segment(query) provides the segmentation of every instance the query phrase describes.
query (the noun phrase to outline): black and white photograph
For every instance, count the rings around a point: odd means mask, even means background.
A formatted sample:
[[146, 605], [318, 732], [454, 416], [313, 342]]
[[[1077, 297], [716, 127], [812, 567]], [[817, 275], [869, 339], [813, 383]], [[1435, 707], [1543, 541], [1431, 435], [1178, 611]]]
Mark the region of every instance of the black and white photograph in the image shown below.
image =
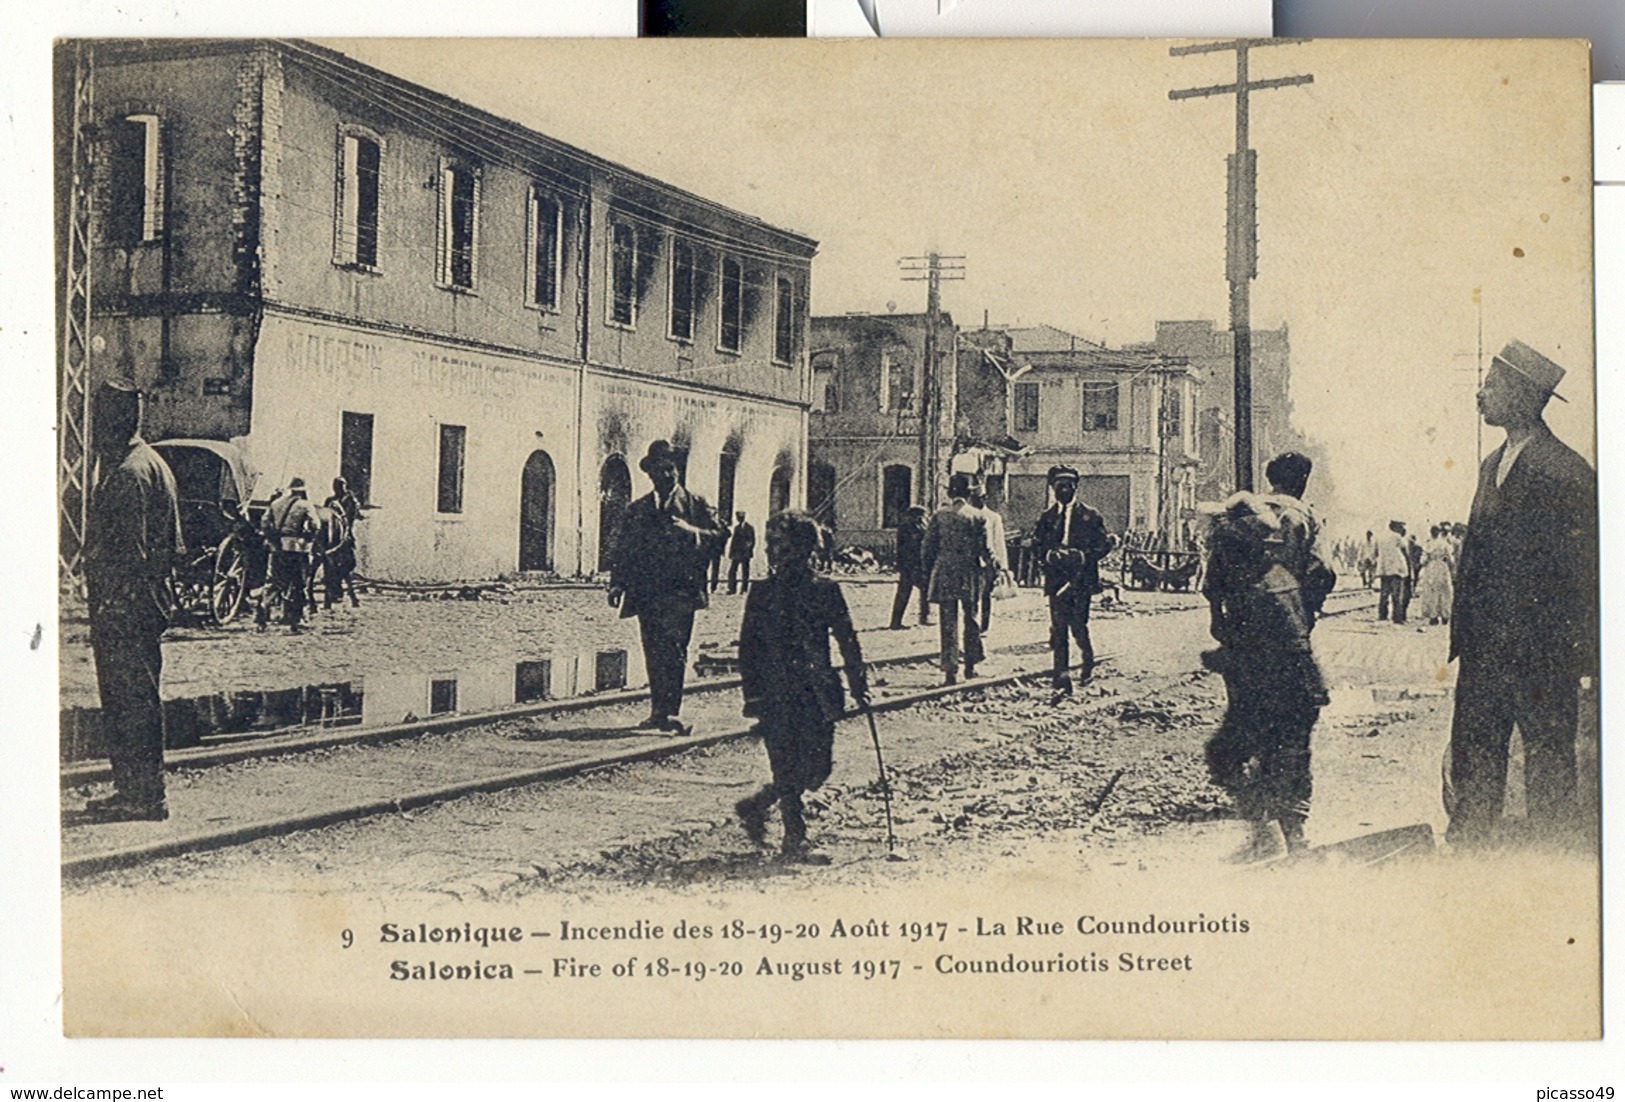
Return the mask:
[[63, 1027], [71, 1037], [890, 1038], [1588, 1040], [1602, 1036], [1600, 682], [1589, 55], [1583, 40], [704, 40], [61, 38], [53, 49], [57, 504]]

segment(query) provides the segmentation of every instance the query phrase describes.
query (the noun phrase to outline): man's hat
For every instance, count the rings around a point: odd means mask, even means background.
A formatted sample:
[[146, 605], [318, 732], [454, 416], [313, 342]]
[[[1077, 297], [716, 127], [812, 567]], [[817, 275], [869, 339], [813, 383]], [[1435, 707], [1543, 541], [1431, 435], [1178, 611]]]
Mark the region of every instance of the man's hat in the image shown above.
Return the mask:
[[293, 477], [288, 484], [288, 490], [291, 492], [304, 492], [307, 487], [303, 479], [299, 477]]
[[1079, 473], [1075, 468], [1064, 465], [1055, 465], [1048, 470], [1047, 482], [1052, 485], [1064, 479], [1077, 483], [1080, 479]]
[[657, 464], [664, 464], [674, 467], [678, 465], [676, 452], [668, 441], [663, 439], [656, 439], [649, 446], [645, 456], [639, 462], [640, 469], [647, 473]]
[[1565, 370], [1550, 359], [1521, 341], [1514, 339], [1493, 357], [1493, 361], [1517, 373], [1544, 393], [1563, 401], [1568, 401], [1556, 392], [1556, 388], [1565, 374]]

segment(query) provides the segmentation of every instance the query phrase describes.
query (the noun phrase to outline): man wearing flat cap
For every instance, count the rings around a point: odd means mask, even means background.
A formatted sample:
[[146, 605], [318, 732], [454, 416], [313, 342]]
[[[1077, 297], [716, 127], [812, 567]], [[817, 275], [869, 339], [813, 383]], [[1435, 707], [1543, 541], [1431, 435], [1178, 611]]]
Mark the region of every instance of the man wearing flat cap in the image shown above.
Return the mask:
[[1597, 672], [1597, 507], [1595, 473], [1583, 458], [1553, 435], [1542, 416], [1565, 371], [1525, 343], [1513, 340], [1495, 358], [1476, 399], [1484, 422], [1505, 429], [1506, 441], [1483, 461], [1460, 558], [1451, 623], [1451, 658], [1460, 660], [1445, 789], [1451, 843], [1469, 847], [1489, 841], [1503, 813], [1510, 732], [1517, 725], [1525, 750], [1525, 801], [1529, 825], [1537, 835], [1562, 841], [1577, 825], [1575, 742], [1579, 683]]
[[168, 818], [163, 769], [163, 720], [160, 687], [162, 663], [161, 639], [172, 607], [167, 581], [174, 562], [184, 552], [175, 479], [167, 464], [140, 436], [140, 391], [125, 381], [102, 383], [93, 398], [90, 441], [96, 465], [84, 550], [90, 633], [115, 792], [87, 803], [85, 813], [98, 821], [161, 820]]
[[684, 735], [690, 729], [679, 720], [684, 683], [686, 659], [696, 610], [707, 606], [706, 570], [712, 551], [725, 536], [709, 503], [680, 484], [676, 452], [666, 440], [655, 440], [639, 464], [653, 485], [652, 491], [628, 506], [611, 560], [609, 602], [620, 609], [621, 618], [637, 616], [651, 694], [651, 714], [638, 728]]
[[1112, 548], [1101, 513], [1075, 498], [1080, 476], [1073, 467], [1057, 465], [1050, 468], [1047, 481], [1055, 503], [1041, 514], [1034, 527], [1034, 551], [1044, 575], [1044, 589], [1049, 605], [1054, 687], [1058, 695], [1071, 694], [1069, 637], [1077, 642], [1084, 681], [1092, 675], [1095, 658], [1089, 631], [1090, 608], [1093, 595], [1101, 589], [1098, 563]]

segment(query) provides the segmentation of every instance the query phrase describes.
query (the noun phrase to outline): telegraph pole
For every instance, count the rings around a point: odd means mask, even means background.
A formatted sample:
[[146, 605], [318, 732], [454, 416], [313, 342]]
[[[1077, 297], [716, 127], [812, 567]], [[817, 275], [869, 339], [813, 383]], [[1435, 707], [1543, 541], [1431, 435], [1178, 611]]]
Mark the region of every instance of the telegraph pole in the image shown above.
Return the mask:
[[[1483, 388], [1484, 376], [1482, 288], [1474, 287], [1472, 293], [1472, 300], [1475, 305], [1477, 314], [1477, 338], [1475, 350], [1471, 352], [1459, 352], [1454, 355], [1458, 358], [1474, 357], [1475, 383], [1474, 395]], [[1477, 410], [1475, 401], [1473, 412], [1475, 424], [1475, 447], [1477, 463], [1481, 464], [1484, 456], [1483, 443], [1483, 421]]]
[[938, 485], [937, 468], [940, 461], [941, 382], [939, 373], [937, 332], [940, 314], [940, 283], [944, 280], [963, 280], [965, 276], [964, 256], [943, 256], [934, 252], [923, 256], [904, 257], [899, 262], [904, 272], [921, 272], [925, 274], [903, 276], [904, 281], [926, 281], [928, 285], [920, 402], [920, 429], [917, 502], [934, 511], [938, 503]]
[[72, 129], [63, 264], [64, 268], [58, 425], [59, 569], [64, 581], [77, 581], [81, 576], [90, 491], [91, 261], [89, 190], [93, 165], [92, 145], [86, 132], [92, 121], [94, 61], [94, 45], [82, 42], [75, 45], [71, 95]]
[[1171, 47], [1170, 56], [1234, 51], [1237, 68], [1235, 83], [1169, 91], [1169, 99], [1175, 100], [1231, 94], [1235, 95], [1236, 151], [1228, 159], [1227, 234], [1227, 272], [1234, 353], [1235, 475], [1238, 490], [1254, 489], [1252, 443], [1250, 283], [1257, 275], [1256, 153], [1249, 145], [1249, 99], [1252, 92], [1314, 82], [1310, 74], [1254, 81], [1249, 79], [1248, 52], [1254, 48], [1303, 43], [1305, 38], [1276, 38], [1272, 39], [1244, 39]]

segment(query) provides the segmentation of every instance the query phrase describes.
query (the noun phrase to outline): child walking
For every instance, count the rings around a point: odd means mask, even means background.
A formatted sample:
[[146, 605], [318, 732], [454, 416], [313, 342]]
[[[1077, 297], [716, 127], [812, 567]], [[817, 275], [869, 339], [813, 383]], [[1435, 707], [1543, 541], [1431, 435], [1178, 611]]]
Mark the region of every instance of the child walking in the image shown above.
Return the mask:
[[801, 795], [819, 787], [831, 773], [835, 722], [845, 713], [841, 682], [831, 662], [830, 637], [839, 645], [851, 694], [860, 705], [868, 701], [867, 678], [857, 637], [839, 584], [815, 573], [813, 559], [820, 545], [820, 525], [804, 512], [778, 513], [766, 523], [770, 576], [750, 589], [741, 626], [739, 656], [746, 715], [757, 718], [774, 780], [754, 795], [738, 802], [735, 809], [748, 836], [758, 844], [765, 843], [767, 816], [776, 802], [783, 822], [782, 852], [787, 859], [824, 864], [827, 858], [809, 851]]

